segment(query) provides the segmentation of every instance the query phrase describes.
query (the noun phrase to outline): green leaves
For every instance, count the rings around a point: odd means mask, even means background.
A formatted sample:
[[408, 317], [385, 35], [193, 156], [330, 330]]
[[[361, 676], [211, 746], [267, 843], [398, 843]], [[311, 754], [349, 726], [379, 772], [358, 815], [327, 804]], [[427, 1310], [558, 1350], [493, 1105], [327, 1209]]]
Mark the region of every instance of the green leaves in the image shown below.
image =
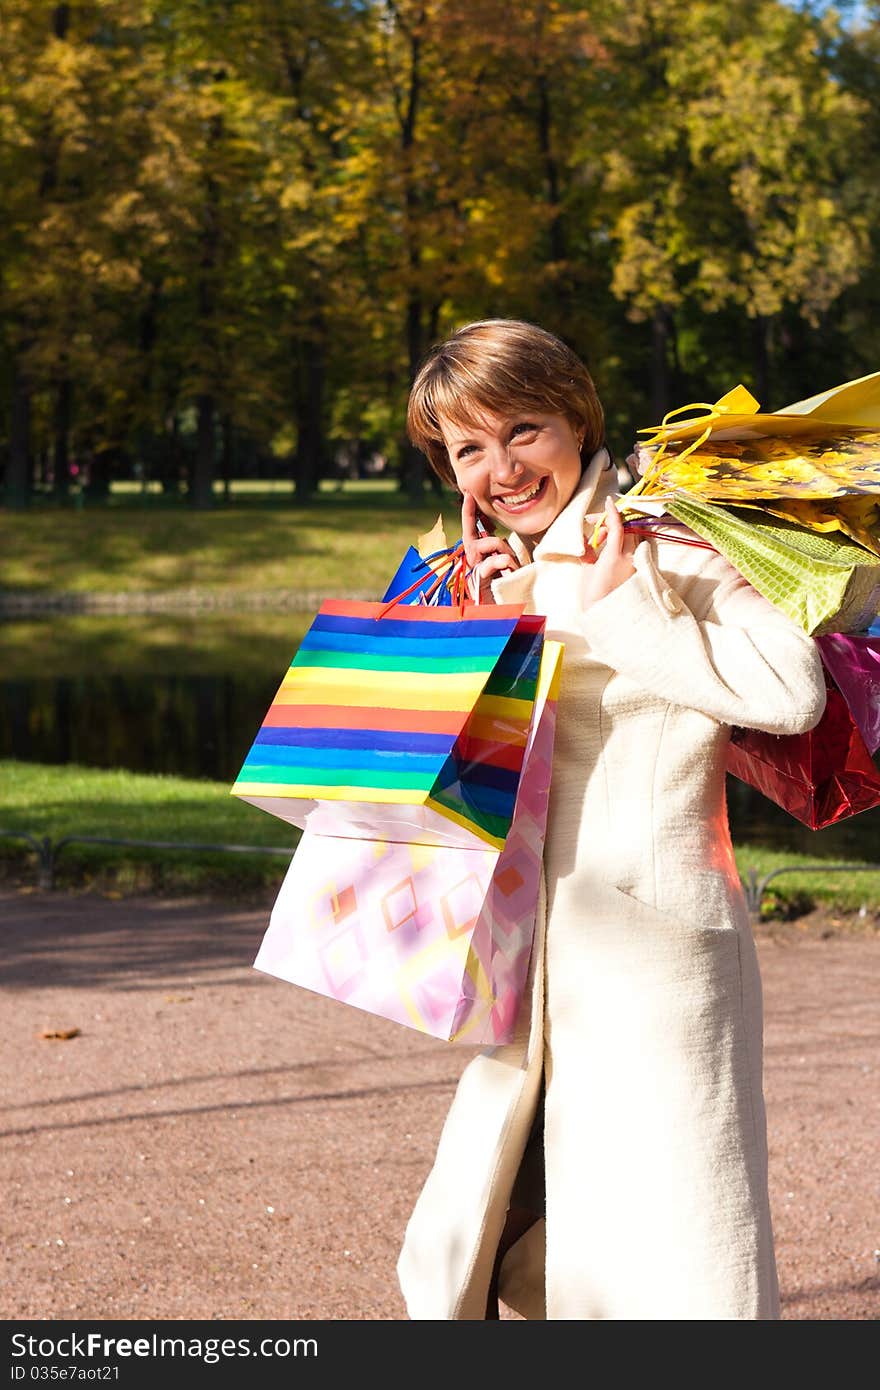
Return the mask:
[[868, 5], [850, 27], [779, 0], [590, 0], [276, 0], [217, 5], [195, 0], [134, 0], [54, 6], [7, 0], [0, 23], [0, 171], [5, 213], [0, 230], [0, 354], [5, 381], [14, 382], [17, 452], [29, 417], [31, 460], [84, 459], [113, 450], [117, 469], [138, 457], [176, 486], [197, 445], [202, 469], [216, 466], [227, 438], [237, 458], [269, 455], [276, 436], [292, 440], [291, 467], [306, 494], [339, 443], [362, 437], [393, 456], [411, 376], [431, 342], [467, 319], [507, 314], [537, 321], [567, 338], [594, 366], [623, 450], [653, 382], [655, 402], [742, 377], [781, 399], [813, 390], [832, 335], [836, 378], [869, 370], [878, 352], [877, 307], [880, 15]]

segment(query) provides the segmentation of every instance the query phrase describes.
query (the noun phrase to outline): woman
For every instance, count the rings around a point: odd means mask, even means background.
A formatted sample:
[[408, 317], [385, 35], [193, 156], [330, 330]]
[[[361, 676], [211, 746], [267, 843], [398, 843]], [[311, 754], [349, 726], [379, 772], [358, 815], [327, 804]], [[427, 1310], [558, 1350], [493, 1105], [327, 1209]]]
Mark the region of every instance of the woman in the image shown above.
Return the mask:
[[547, 617], [547, 635], [565, 644], [544, 867], [547, 903], [540, 909], [529, 986], [514, 1043], [482, 1052], [465, 1068], [440, 1139], [436, 1159], [408, 1225], [397, 1271], [411, 1318], [497, 1318], [496, 1295], [525, 1317], [554, 1319], [772, 1319], [780, 1316], [767, 1183], [766, 1123], [762, 1091], [762, 999], [756, 952], [729, 836], [725, 800], [725, 750], [732, 724], [792, 735], [815, 726], [824, 708], [824, 683], [815, 645], [714, 551], [665, 539], [634, 539], [614, 506], [618, 479], [604, 444], [603, 411], [586, 367], [555, 337], [522, 321], [494, 320], [467, 325], [431, 353], [412, 388], [407, 427], [440, 476], [461, 491], [464, 544], [484, 601], [520, 604]]

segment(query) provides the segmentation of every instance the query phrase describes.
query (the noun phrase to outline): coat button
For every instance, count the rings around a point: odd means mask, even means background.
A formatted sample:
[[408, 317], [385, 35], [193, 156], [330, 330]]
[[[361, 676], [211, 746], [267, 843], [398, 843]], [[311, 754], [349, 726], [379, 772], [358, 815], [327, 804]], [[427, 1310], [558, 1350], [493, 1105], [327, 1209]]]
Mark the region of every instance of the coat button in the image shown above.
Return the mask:
[[683, 610], [684, 604], [677, 594], [671, 589], [663, 589], [661, 596], [663, 603], [669, 612], [675, 614], [679, 613]]

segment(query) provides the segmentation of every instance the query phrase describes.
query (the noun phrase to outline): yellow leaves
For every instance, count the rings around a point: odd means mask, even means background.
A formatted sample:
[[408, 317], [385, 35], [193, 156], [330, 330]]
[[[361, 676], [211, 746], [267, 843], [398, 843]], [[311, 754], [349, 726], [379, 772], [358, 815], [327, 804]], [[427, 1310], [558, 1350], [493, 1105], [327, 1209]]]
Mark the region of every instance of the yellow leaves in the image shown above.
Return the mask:
[[311, 183], [304, 178], [290, 178], [284, 185], [279, 198], [279, 205], [283, 211], [300, 211], [308, 209], [313, 197], [313, 188]]
[[139, 190], [133, 189], [125, 189], [111, 195], [102, 212], [101, 218], [105, 226], [114, 231], [123, 232], [137, 219], [143, 204], [143, 197]]
[[681, 295], [677, 282], [675, 261], [668, 251], [670, 236], [674, 234], [674, 216], [670, 216], [669, 205], [675, 203], [677, 191], [671, 186], [665, 190], [665, 207], [660, 198], [631, 203], [620, 215], [615, 230], [619, 245], [619, 253], [613, 270], [612, 289], [619, 298], [629, 300], [631, 305], [631, 315], [634, 319], [643, 318], [657, 302], [672, 306], [680, 303]]
[[297, 432], [292, 422], [286, 422], [275, 434], [269, 442], [270, 450], [274, 458], [283, 459], [289, 459], [293, 457], [297, 446]]
[[[864, 272], [870, 253], [866, 227], [870, 209], [855, 213], [841, 201], [841, 170], [851, 166], [864, 107], [829, 69], [812, 17], [771, 0], [748, 7], [748, 13], [708, 0], [688, 7], [673, 0], [634, 0], [630, 17], [634, 65], [631, 91], [621, 82], [620, 110], [609, 111], [604, 190], [619, 212], [613, 229], [617, 255], [613, 291], [630, 306], [632, 317], [645, 317], [657, 305], [692, 300], [701, 312], [741, 303], [749, 314], [770, 317], [794, 303], [811, 323]], [[626, 51], [623, 16], [614, 15], [618, 56]], [[652, 75], [650, 83], [638, 72], [639, 57]]]
[[105, 290], [125, 294], [133, 292], [140, 285], [140, 270], [136, 262], [117, 258], [109, 258], [96, 249], [86, 248], [81, 257], [81, 273], [89, 279], [95, 286], [99, 286]]

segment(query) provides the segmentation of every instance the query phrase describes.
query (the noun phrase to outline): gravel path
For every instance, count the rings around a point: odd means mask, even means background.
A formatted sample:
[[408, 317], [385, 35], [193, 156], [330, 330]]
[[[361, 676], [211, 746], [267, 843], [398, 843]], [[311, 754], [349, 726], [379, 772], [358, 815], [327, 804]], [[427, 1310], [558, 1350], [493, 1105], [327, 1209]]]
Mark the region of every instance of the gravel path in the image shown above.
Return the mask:
[[[0, 1014], [4, 1051], [0, 1180], [7, 1195], [0, 1316], [5, 1319], [401, 1319], [406, 1316], [393, 1271], [404, 1226], [428, 1168], [455, 1082], [470, 1053], [257, 974], [250, 966], [266, 923], [268, 909], [235, 911], [213, 903], [135, 900], [0, 890], [4, 959]], [[880, 1205], [877, 1200], [880, 1079], [880, 936], [759, 929], [766, 1009], [766, 1078], [771, 1154], [771, 1191], [786, 1319], [875, 1319], [880, 1313]], [[80, 1032], [67, 1040], [43, 1035], [74, 1029]]]

